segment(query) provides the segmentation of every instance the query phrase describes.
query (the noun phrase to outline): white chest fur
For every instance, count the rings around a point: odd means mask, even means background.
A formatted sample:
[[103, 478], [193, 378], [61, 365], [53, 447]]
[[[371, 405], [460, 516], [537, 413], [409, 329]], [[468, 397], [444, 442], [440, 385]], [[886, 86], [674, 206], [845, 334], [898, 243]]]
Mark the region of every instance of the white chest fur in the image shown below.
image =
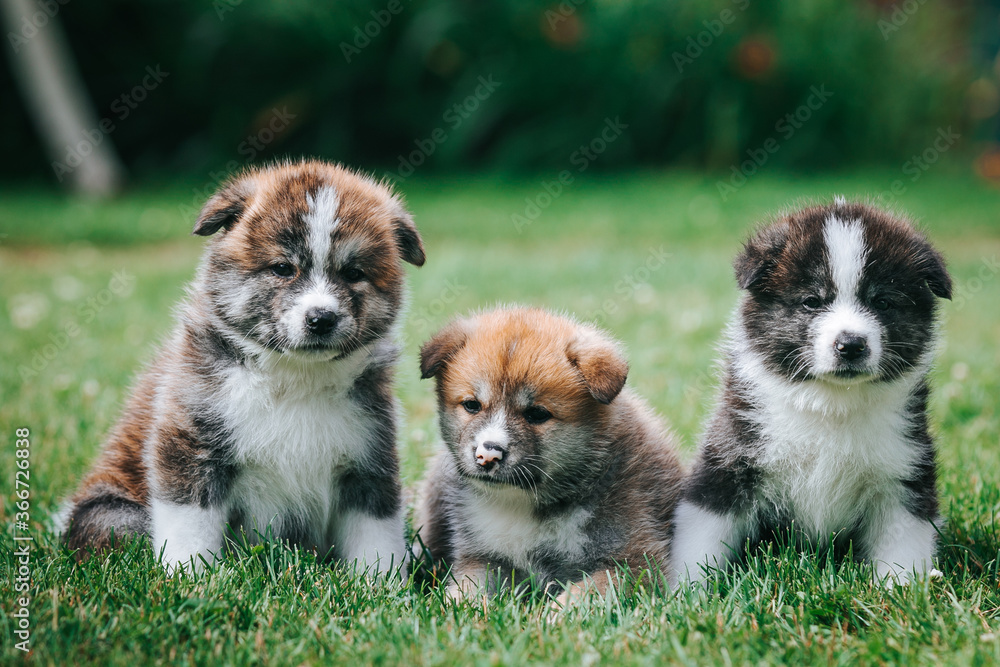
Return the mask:
[[348, 396], [347, 392], [358, 372], [357, 360], [347, 359], [319, 368], [295, 365], [234, 369], [227, 378], [221, 393], [225, 421], [232, 433], [235, 461], [239, 470], [229, 497], [229, 510], [242, 516], [245, 527], [263, 532], [269, 525], [276, 534], [283, 534], [291, 521], [296, 523], [296, 530], [306, 531], [303, 537], [322, 549], [329, 548], [335, 527], [338, 492], [336, 481], [341, 471], [352, 462], [364, 456], [372, 428], [371, 421]]
[[541, 520], [535, 518], [530, 494], [521, 490], [490, 487], [476, 490], [468, 489], [456, 509], [466, 530], [464, 536], [467, 543], [459, 546], [476, 552], [502, 554], [516, 567], [531, 570], [530, 554], [538, 549], [562, 554], [570, 561], [581, 558], [589, 539], [583, 529], [592, 515], [590, 511], [580, 508], [558, 516]]
[[853, 526], [862, 517], [878, 511], [889, 501], [898, 501], [903, 490], [899, 480], [909, 477], [919, 454], [905, 436], [908, 425], [904, 410], [907, 388], [878, 386], [812, 388], [813, 395], [806, 400], [785, 400], [781, 393], [771, 394], [755, 417], [761, 428], [764, 444], [756, 460], [763, 473], [761, 492], [764, 512], [771, 511], [792, 516], [799, 531], [822, 542], [831, 534]]

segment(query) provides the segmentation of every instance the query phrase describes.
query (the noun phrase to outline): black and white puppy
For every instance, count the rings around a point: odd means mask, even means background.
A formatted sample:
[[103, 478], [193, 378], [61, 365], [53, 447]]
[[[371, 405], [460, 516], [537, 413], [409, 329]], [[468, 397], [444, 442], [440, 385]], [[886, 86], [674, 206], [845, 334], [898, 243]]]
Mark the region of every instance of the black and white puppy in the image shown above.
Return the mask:
[[724, 362], [724, 385], [676, 514], [672, 557], [674, 577], [701, 580], [707, 575], [704, 566], [722, 565], [747, 542], [771, 531], [792, 528], [798, 537], [821, 547], [832, 539], [853, 541], [854, 555], [873, 563], [878, 577], [890, 583], [931, 571], [938, 523], [935, 452], [927, 418], [928, 374], [936, 344], [936, 297], [951, 298], [951, 281], [940, 254], [908, 222], [876, 208], [839, 199], [832, 204], [799, 210], [770, 223], [749, 240], [735, 261], [736, 281], [745, 292], [729, 330]]
[[226, 524], [253, 539], [263, 533], [381, 571], [402, 565], [405, 548], [395, 432], [396, 403], [391, 389], [397, 353], [394, 339], [404, 298], [403, 261], [422, 266], [425, 257], [419, 233], [398, 198], [382, 185], [338, 166], [311, 160], [251, 170], [228, 182], [205, 204], [193, 233], [213, 237], [179, 311], [174, 333], [141, 378], [95, 466], [66, 508], [65, 542], [83, 553], [112, 545], [114, 536], [147, 536], [168, 567], [211, 558], [223, 549]]

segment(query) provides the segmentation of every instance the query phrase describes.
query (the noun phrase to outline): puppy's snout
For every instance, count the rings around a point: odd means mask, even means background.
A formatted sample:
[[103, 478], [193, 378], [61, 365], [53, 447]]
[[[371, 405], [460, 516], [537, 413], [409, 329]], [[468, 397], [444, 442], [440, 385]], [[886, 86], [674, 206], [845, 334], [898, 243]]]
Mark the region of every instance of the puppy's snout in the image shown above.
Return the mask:
[[499, 462], [504, 458], [506, 451], [499, 443], [493, 442], [484, 442], [477, 446], [475, 454], [477, 464], [485, 468], [488, 468]]
[[331, 310], [316, 308], [312, 308], [305, 313], [305, 321], [306, 327], [310, 333], [318, 335], [324, 335], [330, 332], [336, 327], [338, 316]]
[[868, 357], [870, 352], [866, 338], [856, 334], [844, 332], [837, 337], [834, 344], [835, 349], [839, 358], [845, 361], [853, 362], [862, 360]]

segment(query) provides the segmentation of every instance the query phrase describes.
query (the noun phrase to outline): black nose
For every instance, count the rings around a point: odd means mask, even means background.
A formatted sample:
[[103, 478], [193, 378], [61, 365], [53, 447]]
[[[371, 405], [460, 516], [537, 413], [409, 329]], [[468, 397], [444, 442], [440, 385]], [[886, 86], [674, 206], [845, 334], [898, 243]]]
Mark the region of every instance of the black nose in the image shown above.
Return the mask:
[[311, 333], [318, 335], [325, 335], [334, 329], [337, 323], [337, 316], [333, 311], [317, 308], [313, 308], [306, 312], [305, 317], [306, 326]]
[[837, 337], [834, 346], [840, 358], [846, 361], [858, 361], [867, 357], [869, 353], [866, 338], [854, 334], [844, 333]]

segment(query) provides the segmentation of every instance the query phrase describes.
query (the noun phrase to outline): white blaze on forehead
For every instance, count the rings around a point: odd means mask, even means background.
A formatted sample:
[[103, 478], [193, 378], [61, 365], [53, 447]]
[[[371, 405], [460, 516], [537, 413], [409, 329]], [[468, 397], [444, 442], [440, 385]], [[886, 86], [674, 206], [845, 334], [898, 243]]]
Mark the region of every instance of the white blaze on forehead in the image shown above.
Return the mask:
[[824, 226], [824, 237], [836, 296], [830, 309], [814, 321], [814, 372], [830, 372], [836, 370], [839, 360], [835, 350], [836, 340], [845, 333], [863, 337], [870, 351], [866, 364], [871, 369], [877, 368], [882, 351], [881, 336], [881, 327], [876, 318], [860, 305], [857, 292], [866, 262], [867, 254], [863, 230], [859, 220], [845, 222], [832, 214]]
[[325, 186], [318, 189], [315, 194], [307, 195], [308, 210], [303, 219], [307, 226], [309, 250], [313, 266], [307, 278], [307, 287], [295, 300], [291, 307], [282, 315], [281, 321], [289, 341], [294, 345], [302, 344], [307, 337], [306, 316], [310, 310], [326, 310], [340, 315], [340, 303], [327, 280], [326, 269], [330, 259], [333, 233], [339, 222], [337, 215], [339, 204], [339, 199], [334, 187]]
[[863, 229], [859, 221], [844, 222], [832, 214], [824, 226], [824, 238], [827, 249], [829, 265], [838, 299], [854, 299], [865, 264], [867, 249], [865, 245]]
[[307, 225], [309, 236], [309, 245], [313, 260], [313, 275], [322, 275], [330, 255], [332, 234], [339, 222], [337, 215], [339, 208], [339, 198], [333, 186], [323, 186], [313, 195], [307, 195], [307, 202], [309, 209], [304, 218]]

